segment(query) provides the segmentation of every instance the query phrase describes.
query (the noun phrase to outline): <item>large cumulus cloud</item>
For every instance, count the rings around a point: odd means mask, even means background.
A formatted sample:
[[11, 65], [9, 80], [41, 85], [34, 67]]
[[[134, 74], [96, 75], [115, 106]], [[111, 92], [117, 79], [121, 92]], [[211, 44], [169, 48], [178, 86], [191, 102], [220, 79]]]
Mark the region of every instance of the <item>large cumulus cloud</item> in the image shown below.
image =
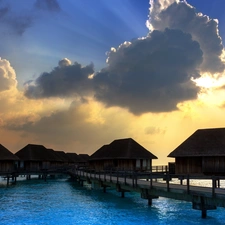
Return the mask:
[[212, 19], [207, 16], [197, 12], [195, 8], [190, 5], [185, 2], [187, 1], [182, 2], [175, 0], [150, 0], [151, 5], [148, 24], [150, 30], [162, 30], [162, 31], [166, 28], [174, 29], [178, 29], [183, 31], [192, 35], [193, 40], [196, 40], [199, 44], [203, 52], [203, 62], [201, 66], [202, 71], [211, 73], [222, 72], [224, 69], [224, 64], [221, 59], [223, 48], [221, 37], [219, 36], [218, 23], [217, 19]]
[[33, 84], [29, 82], [26, 85], [25, 95], [30, 98], [38, 98], [55, 97], [76, 96], [74, 95], [84, 96], [88, 94], [91, 89], [90, 86], [90, 77], [94, 72], [93, 64], [90, 64], [84, 67], [80, 64], [76, 62], [72, 65], [71, 61], [65, 58], [59, 61], [58, 66], [54, 68], [54, 70], [49, 73], [45, 72], [36, 79]]
[[195, 78], [199, 77], [198, 68], [202, 61], [202, 53], [198, 43], [192, 40], [191, 35], [184, 33], [179, 30], [173, 30], [167, 29], [164, 31], [154, 31], [146, 38], [136, 40], [130, 43], [125, 43], [118, 48], [111, 51], [108, 58], [108, 66], [95, 76], [96, 98], [104, 102], [109, 106], [116, 105], [128, 108], [132, 112], [136, 114], [150, 111], [154, 112], [171, 111], [175, 109], [178, 102], [196, 98], [198, 89], [191, 80], [192, 77]]
[[131, 112], [135, 114], [140, 114], [148, 112], [165, 112], [172, 111], [177, 109], [177, 104], [189, 100], [196, 99], [200, 89], [195, 84], [193, 80], [199, 78], [203, 72], [218, 73], [224, 70], [224, 63], [221, 59], [221, 55], [223, 51], [223, 45], [218, 30], [218, 22], [208, 17], [196, 12], [196, 10], [185, 1], [181, 2], [177, 0], [151, 0], [150, 17], [148, 21], [149, 34], [145, 37], [134, 40], [125, 42], [116, 48], [112, 48], [108, 53], [107, 66], [92, 76], [90, 75], [94, 73], [93, 64], [83, 67], [78, 63], [71, 65], [63, 61], [64, 65], [60, 65], [51, 72], [42, 74], [31, 84], [27, 84], [25, 93], [28, 98], [60, 97], [64, 97], [77, 95], [82, 96], [92, 95], [99, 101], [103, 102], [107, 106], [118, 106], [126, 108]]

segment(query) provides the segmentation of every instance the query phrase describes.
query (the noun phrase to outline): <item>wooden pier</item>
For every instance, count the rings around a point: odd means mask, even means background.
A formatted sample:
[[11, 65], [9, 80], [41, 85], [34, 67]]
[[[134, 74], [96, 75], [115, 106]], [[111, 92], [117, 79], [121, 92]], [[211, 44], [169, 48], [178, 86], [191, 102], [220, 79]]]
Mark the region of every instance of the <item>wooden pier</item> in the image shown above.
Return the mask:
[[[82, 184], [85, 181], [94, 186], [98, 185], [97, 186], [103, 189], [104, 192], [106, 192], [107, 187], [116, 188], [114, 189], [121, 193], [121, 197], [125, 197], [125, 192], [131, 191], [140, 193], [141, 197], [148, 200], [148, 204], [151, 205], [153, 199], [160, 197], [168, 198], [190, 202], [192, 202], [192, 208], [197, 210], [201, 210], [201, 214], [202, 218], [206, 218], [207, 214], [207, 210], [212, 210], [218, 207], [225, 207], [225, 189], [219, 188], [219, 180], [224, 179], [225, 181], [225, 177], [193, 176], [183, 175], [182, 177], [169, 174], [170, 173], [128, 173], [125, 171], [121, 172], [114, 172], [114, 173], [106, 171], [98, 172], [90, 172], [82, 170], [74, 170], [69, 172], [70, 175]], [[210, 179], [212, 182], [212, 187], [193, 186], [189, 184], [191, 179]], [[170, 181], [174, 178], [180, 178], [180, 184], [175, 184]], [[182, 181], [185, 179], [186, 183], [184, 186]], [[165, 182], [156, 181], [160, 179], [160, 180]]]

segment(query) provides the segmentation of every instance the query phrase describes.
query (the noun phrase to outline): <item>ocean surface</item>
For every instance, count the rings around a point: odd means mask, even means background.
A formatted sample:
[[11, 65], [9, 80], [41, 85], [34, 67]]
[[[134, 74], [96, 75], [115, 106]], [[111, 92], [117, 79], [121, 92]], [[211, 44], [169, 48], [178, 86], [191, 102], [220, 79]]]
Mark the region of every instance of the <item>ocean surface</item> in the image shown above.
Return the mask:
[[0, 224], [9, 225], [15, 224], [22, 225], [34, 225], [38, 224], [47, 225], [53, 224], [76, 225], [117, 225], [121, 224], [128, 225], [184, 225], [188, 224], [193, 225], [201, 224], [208, 225], [216, 224], [215, 225], [225, 224], [225, 208], [218, 208], [215, 210], [207, 211], [207, 219], [201, 219], [201, 211], [193, 210], [191, 203], [163, 198], [153, 199], [153, 205], [148, 207], [147, 200], [141, 199], [140, 194], [134, 193], [125, 193], [125, 198], [121, 198], [120, 193], [108, 188], [106, 194], [101, 190], [94, 190], [88, 185], [81, 186], [76, 182], [65, 178], [49, 179], [46, 181], [33, 178], [30, 180], [21, 179], [14, 185], [6, 186], [6, 181], [0, 179]]

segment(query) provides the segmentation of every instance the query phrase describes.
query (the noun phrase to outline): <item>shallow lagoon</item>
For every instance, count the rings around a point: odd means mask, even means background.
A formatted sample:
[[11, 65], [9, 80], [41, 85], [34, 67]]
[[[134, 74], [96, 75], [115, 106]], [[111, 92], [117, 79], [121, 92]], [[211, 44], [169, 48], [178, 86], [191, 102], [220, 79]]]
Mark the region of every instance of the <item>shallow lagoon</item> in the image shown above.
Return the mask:
[[105, 225], [128, 224], [159, 225], [157, 224], [174, 225], [191, 224], [195, 225], [200, 224], [205, 225], [218, 224], [224, 224], [225, 213], [225, 209], [221, 208], [212, 211], [208, 211], [206, 220], [201, 218], [201, 212], [192, 209], [192, 204], [186, 202], [163, 198], [154, 199], [152, 207], [147, 205], [147, 200], [141, 199], [139, 194], [135, 193], [126, 193], [125, 198], [121, 198], [119, 193], [114, 190], [107, 189], [107, 194], [100, 190], [94, 190], [87, 186], [81, 187], [78, 183], [70, 181], [65, 177], [60, 179], [48, 179], [46, 183], [42, 180], [35, 179], [18, 181], [16, 185], [10, 185], [10, 187], [0, 186], [0, 224], [5, 224], [9, 225], [14, 224], [22, 225], [33, 224], [65, 224], [70, 225], [74, 224], [85, 225]]

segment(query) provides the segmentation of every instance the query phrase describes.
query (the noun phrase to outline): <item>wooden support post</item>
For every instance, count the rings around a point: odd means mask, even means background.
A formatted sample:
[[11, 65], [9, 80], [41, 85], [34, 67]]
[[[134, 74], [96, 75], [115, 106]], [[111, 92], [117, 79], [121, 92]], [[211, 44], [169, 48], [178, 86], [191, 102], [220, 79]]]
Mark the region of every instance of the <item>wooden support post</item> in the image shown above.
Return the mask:
[[216, 181], [215, 177], [213, 175], [212, 178], [212, 194], [213, 198], [215, 195]]
[[118, 185], [118, 178], [119, 174], [118, 173], [119, 173], [117, 169], [117, 183]]
[[152, 204], [152, 198], [148, 198], [148, 205], [151, 206]]
[[132, 186], [134, 189], [134, 170], [132, 173]]
[[103, 186], [103, 192], [106, 193], [106, 186]]
[[190, 191], [190, 186], [189, 173], [187, 176], [187, 192], [189, 195]]
[[110, 182], [112, 182], [112, 168], [110, 171]]
[[9, 176], [7, 176], [7, 188], [9, 185]]
[[123, 191], [121, 191], [121, 197], [124, 198], [125, 196], [125, 192]]
[[167, 188], [167, 192], [169, 192], [169, 174], [167, 172], [166, 176], [166, 180]]
[[183, 185], [183, 177], [180, 177], [180, 185]]
[[124, 171], [124, 183], [126, 186], [126, 171]]
[[42, 175], [44, 176], [44, 180], [46, 183], [47, 179], [47, 174]]
[[201, 210], [202, 216], [200, 217], [205, 218], [207, 217], [207, 210], [205, 209], [203, 209]]
[[104, 169], [104, 181], [106, 181], [106, 171]]
[[134, 175], [136, 175], [135, 178], [135, 186], [137, 189], [137, 173]]
[[100, 177], [101, 172], [99, 170], [99, 180], [101, 180]]

